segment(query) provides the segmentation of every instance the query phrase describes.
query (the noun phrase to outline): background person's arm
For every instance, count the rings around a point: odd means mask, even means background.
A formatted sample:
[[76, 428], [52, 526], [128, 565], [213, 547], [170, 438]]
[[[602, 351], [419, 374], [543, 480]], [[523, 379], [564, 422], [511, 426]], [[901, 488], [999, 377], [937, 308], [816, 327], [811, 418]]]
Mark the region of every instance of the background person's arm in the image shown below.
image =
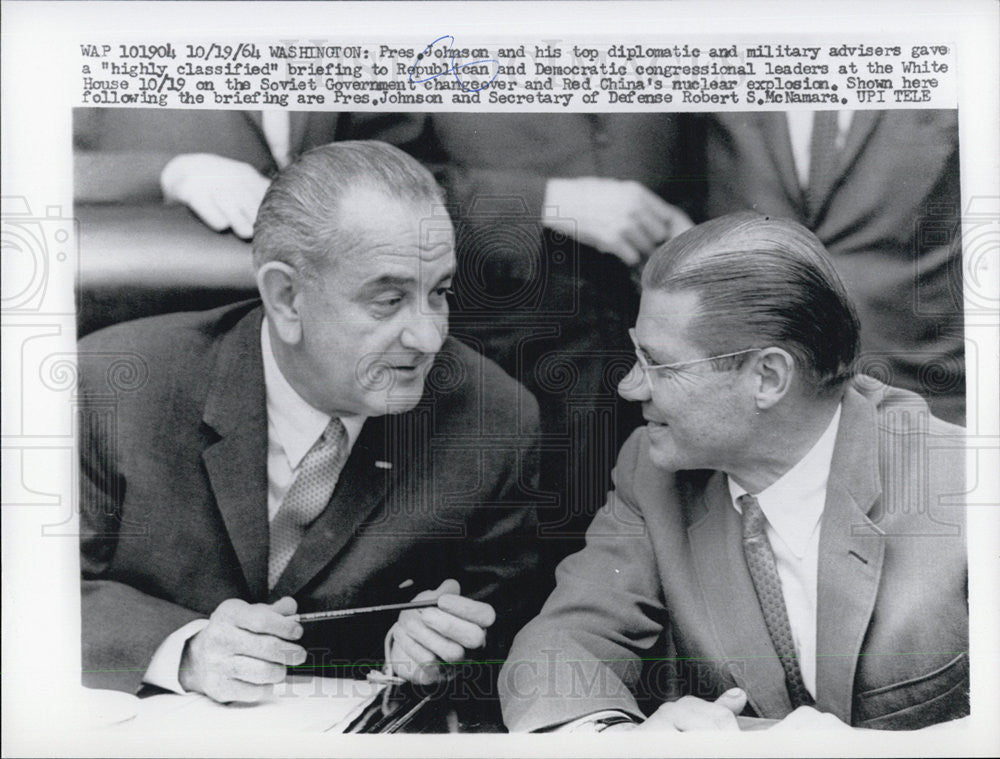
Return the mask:
[[248, 165], [257, 175], [270, 176], [277, 168], [263, 135], [244, 111], [161, 110], [116, 108], [81, 108], [74, 111], [73, 135], [74, 159], [74, 197], [77, 203], [152, 203], [163, 201], [162, 173], [171, 160], [181, 155], [208, 154]]

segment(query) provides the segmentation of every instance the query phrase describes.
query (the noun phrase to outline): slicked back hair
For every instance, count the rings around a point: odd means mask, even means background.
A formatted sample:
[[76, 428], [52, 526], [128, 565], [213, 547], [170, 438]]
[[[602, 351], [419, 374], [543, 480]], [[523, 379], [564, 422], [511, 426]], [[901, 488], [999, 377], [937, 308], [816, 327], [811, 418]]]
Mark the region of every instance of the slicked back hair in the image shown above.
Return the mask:
[[354, 243], [359, 233], [343, 227], [340, 211], [341, 200], [350, 192], [356, 190], [372, 190], [402, 202], [411, 202], [416, 206], [444, 205], [444, 194], [431, 173], [415, 159], [396, 147], [378, 141], [340, 141], [317, 147], [305, 153], [281, 172], [268, 188], [257, 214], [252, 245], [254, 266], [256, 270], [269, 261], [282, 261], [308, 277], [315, 277], [338, 252]]
[[860, 326], [857, 314], [821, 242], [806, 228], [792, 220], [745, 212], [722, 216], [693, 228], [661, 246], [648, 261], [642, 276], [643, 291], [694, 292], [698, 295], [698, 313], [690, 324], [687, 339], [710, 355], [723, 354], [750, 348], [781, 347], [792, 355], [805, 383], [817, 395], [835, 394], [852, 375], [860, 346]]

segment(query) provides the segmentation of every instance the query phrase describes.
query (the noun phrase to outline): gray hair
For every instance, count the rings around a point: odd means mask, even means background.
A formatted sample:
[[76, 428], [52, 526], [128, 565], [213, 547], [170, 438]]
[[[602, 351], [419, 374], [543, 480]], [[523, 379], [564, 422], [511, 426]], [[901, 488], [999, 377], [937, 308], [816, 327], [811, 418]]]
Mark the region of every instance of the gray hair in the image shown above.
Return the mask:
[[415, 159], [396, 147], [378, 141], [340, 141], [317, 147], [305, 153], [281, 172], [268, 188], [257, 214], [252, 245], [254, 267], [259, 269], [267, 261], [281, 261], [293, 267], [305, 276], [314, 277], [335, 250], [350, 246], [356, 236], [341, 228], [340, 203], [349, 192], [362, 188], [377, 191], [400, 201], [429, 204], [445, 204], [444, 195], [431, 173]]

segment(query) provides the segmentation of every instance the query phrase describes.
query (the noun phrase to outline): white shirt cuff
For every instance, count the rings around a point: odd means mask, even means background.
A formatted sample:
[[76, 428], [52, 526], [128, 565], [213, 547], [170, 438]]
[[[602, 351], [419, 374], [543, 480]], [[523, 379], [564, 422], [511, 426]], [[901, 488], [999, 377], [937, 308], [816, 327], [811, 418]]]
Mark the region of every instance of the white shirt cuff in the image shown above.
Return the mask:
[[633, 724], [637, 724], [635, 717], [624, 711], [618, 710], [605, 710], [586, 715], [560, 726], [551, 732], [571, 732], [592, 733], [601, 732], [599, 721], [611, 717], [625, 717], [633, 721]]
[[407, 681], [396, 674], [391, 659], [392, 646], [394, 639], [394, 634], [397, 625], [393, 624], [388, 630], [384, 639], [384, 666], [381, 672], [373, 670], [367, 674], [367, 679], [371, 682], [387, 685], [399, 685], [403, 684]]
[[210, 624], [208, 619], [196, 619], [181, 627], [166, 638], [157, 649], [152, 658], [143, 678], [143, 683], [151, 685], [180, 694], [186, 694], [179, 681], [179, 671], [185, 643]]
[[166, 203], [173, 203], [177, 202], [177, 198], [174, 192], [178, 179], [178, 158], [181, 156], [175, 156], [166, 163], [161, 171], [160, 178], [160, 189]]

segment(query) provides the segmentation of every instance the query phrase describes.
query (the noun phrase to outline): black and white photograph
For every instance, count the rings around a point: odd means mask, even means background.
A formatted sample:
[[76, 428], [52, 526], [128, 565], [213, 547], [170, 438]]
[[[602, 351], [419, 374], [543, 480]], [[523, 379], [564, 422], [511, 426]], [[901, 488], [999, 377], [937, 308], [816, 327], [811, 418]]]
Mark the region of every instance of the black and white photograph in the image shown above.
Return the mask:
[[[135, 3], [4, 3], [3, 269], [4, 363], [4, 731], [18, 755], [949, 755], [990, 755], [1000, 747], [995, 715], [1000, 423], [997, 400], [1000, 256], [996, 76], [996, 5], [923, 3], [899, 29], [883, 26], [899, 4], [867, 26], [859, 6], [829, 4], [767, 26], [789, 3]], [[53, 86], [41, 105], [11, 65], [41, 56], [31, 18], [50, 19], [60, 54], [35, 76]]]

